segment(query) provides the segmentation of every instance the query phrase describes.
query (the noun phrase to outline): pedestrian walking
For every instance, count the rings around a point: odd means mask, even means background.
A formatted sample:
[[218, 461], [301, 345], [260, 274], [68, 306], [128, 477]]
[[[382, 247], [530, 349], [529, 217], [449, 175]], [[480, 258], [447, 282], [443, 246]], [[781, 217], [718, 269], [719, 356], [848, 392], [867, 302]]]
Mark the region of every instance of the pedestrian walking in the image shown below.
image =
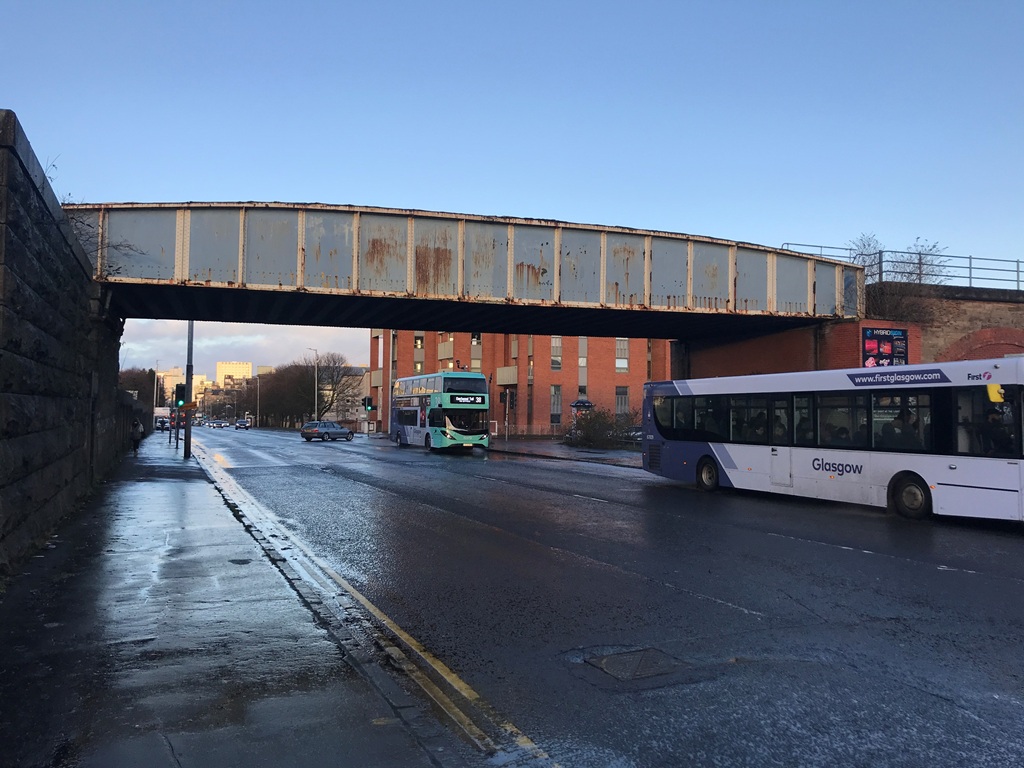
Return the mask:
[[133, 419], [130, 430], [133, 450], [133, 454], [137, 456], [141, 440], [144, 434], [144, 428], [138, 419]]

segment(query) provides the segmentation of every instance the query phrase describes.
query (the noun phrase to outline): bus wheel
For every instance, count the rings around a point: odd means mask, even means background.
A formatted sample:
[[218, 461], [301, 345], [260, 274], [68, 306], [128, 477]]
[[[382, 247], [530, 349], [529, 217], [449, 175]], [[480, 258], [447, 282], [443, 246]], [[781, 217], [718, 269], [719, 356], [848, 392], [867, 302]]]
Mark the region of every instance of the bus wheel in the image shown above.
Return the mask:
[[705, 491], [715, 491], [719, 486], [719, 474], [717, 466], [714, 460], [708, 457], [704, 457], [698, 462], [696, 476], [696, 482], [699, 489]]
[[918, 476], [914, 474], [906, 474], [896, 479], [893, 484], [892, 497], [894, 506], [898, 514], [904, 517], [912, 519], [922, 519], [928, 517], [931, 513], [931, 500], [929, 491], [924, 481]]
[[431, 439], [429, 435], [428, 434], [425, 438], [424, 443], [425, 448], [429, 450], [433, 450]]

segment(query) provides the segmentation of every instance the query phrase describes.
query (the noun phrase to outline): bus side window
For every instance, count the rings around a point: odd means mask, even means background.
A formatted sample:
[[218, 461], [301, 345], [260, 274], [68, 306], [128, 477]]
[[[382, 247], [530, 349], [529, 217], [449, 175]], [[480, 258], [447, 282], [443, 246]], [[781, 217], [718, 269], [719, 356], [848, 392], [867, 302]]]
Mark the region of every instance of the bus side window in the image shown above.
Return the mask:
[[956, 400], [959, 421], [957, 428], [957, 452], [975, 455], [1017, 457], [1021, 452], [1019, 431], [1020, 415], [1016, 388], [1009, 388], [1001, 402], [993, 402], [986, 386], [957, 389]]
[[665, 429], [669, 429], [673, 426], [672, 419], [673, 404], [674, 398], [664, 397], [655, 397], [653, 400], [653, 414], [655, 423], [659, 430]]
[[794, 445], [812, 446], [815, 442], [810, 395], [806, 395], [794, 396], [794, 416], [795, 422]]
[[724, 432], [729, 428], [726, 419], [729, 411], [725, 408], [725, 399], [718, 396], [701, 396], [695, 398], [694, 407], [694, 425], [697, 430], [703, 430], [704, 434], [697, 439], [712, 440], [728, 440]]
[[744, 439], [749, 442], [764, 444], [768, 442], [768, 422], [766, 414], [764, 410], [758, 410], [751, 418], [744, 430]]
[[673, 399], [674, 406], [673, 427], [676, 430], [687, 430], [692, 428], [693, 419], [692, 416], [692, 401], [690, 398], [681, 397]]
[[773, 412], [772, 424], [771, 442], [775, 445], [790, 445], [792, 441], [790, 426], [791, 421], [789, 404], [787, 400], [777, 399], [772, 401], [772, 414]]

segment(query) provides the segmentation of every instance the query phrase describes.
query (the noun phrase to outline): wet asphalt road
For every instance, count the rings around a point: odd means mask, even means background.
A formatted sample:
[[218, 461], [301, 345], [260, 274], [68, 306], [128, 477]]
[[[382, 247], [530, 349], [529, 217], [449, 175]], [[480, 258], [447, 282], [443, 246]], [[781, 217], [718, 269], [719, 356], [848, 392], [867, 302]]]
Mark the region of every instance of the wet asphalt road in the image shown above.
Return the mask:
[[447, 455], [396, 447], [381, 438], [322, 444], [302, 442], [295, 433], [200, 430], [195, 437], [230, 476], [328, 564], [449, 667], [491, 707], [563, 766], [877, 766], [1024, 766], [1024, 596], [1024, 529], [1011, 525], [948, 520], [913, 523], [870, 509], [740, 493], [702, 494], [634, 469], [497, 454]]

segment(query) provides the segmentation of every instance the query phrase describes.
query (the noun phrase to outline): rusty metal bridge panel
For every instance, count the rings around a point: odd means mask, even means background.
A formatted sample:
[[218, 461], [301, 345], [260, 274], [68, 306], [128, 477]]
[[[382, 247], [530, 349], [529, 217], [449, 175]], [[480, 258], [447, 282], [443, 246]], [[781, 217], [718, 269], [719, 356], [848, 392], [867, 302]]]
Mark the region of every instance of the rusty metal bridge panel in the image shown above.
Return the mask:
[[[864, 278], [860, 266], [809, 254], [702, 236], [552, 221], [363, 207], [274, 203], [120, 203], [65, 206], [73, 218], [91, 234], [95, 278], [123, 298], [125, 316], [178, 317], [185, 309], [132, 307], [128, 287], [162, 287], [394, 300], [570, 310], [594, 310], [656, 313], [662, 320], [703, 315], [810, 321], [860, 316]], [[258, 318], [263, 322], [294, 322], [278, 303], [275, 319]], [[180, 305], [192, 302], [177, 294]], [[241, 304], [241, 294], [229, 300]]]

